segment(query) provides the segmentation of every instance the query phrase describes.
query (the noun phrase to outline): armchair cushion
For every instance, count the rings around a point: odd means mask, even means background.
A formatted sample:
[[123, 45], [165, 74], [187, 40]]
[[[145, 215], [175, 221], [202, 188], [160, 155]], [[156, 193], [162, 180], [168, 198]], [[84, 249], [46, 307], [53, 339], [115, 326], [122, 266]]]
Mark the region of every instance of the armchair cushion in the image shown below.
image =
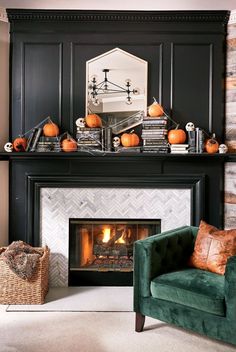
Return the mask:
[[225, 316], [225, 294], [224, 290], [225, 284], [225, 278], [221, 275], [197, 269], [186, 269], [172, 272], [158, 276], [151, 281], [151, 295], [155, 298], [173, 302], [180, 304], [216, 315]]

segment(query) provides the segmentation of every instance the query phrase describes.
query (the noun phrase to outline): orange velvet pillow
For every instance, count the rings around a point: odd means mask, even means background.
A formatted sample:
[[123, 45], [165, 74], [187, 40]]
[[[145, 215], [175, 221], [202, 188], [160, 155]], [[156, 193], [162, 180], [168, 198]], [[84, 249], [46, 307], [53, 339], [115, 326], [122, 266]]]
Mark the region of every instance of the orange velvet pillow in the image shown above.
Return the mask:
[[199, 269], [210, 271], [216, 273], [223, 275], [225, 273], [225, 269], [227, 261], [230, 256], [236, 255], [236, 229], [230, 230], [218, 230], [215, 226], [210, 225], [203, 221], [201, 221], [195, 243], [193, 255], [190, 258], [190, 265]]

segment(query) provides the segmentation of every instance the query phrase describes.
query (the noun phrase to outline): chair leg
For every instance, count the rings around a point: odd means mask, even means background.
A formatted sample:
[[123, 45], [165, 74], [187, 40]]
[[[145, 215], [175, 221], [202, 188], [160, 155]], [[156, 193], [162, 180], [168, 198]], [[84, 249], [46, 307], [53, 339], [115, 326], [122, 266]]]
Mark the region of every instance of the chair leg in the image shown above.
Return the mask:
[[135, 330], [137, 332], [142, 332], [143, 330], [144, 325], [145, 321], [145, 316], [140, 313], [137, 313], [136, 311], [136, 315]]

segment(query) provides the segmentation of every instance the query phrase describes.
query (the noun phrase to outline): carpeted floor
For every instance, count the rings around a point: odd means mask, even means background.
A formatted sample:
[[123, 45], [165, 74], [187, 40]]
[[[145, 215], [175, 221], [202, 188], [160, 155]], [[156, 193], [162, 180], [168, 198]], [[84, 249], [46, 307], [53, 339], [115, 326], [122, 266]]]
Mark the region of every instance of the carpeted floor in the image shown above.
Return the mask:
[[[146, 318], [145, 329], [142, 333], [135, 333], [134, 328], [134, 313], [130, 311], [132, 306], [132, 288], [109, 288], [84, 288], [78, 291], [69, 289], [70, 296], [66, 296], [63, 290], [56, 294], [51, 291], [51, 296], [48, 296], [49, 306], [39, 311], [29, 311], [23, 306], [18, 308], [22, 311], [14, 311], [14, 306], [10, 306], [8, 311], [6, 311], [7, 306], [0, 305], [0, 352], [118, 352], [122, 351], [129, 352], [215, 352], [236, 352], [236, 348], [169, 325], [150, 318]], [[81, 304], [77, 304], [78, 311], [70, 311], [71, 307], [75, 308], [74, 303], [79, 299]], [[98, 307], [102, 307], [106, 311], [94, 312]], [[88, 311], [79, 311], [83, 305]], [[113, 311], [120, 309], [124, 311]], [[56, 307], [59, 311], [55, 311]]]
[[157, 351], [164, 352], [226, 352], [235, 351], [236, 349], [228, 345], [217, 342], [182, 330], [152, 319], [148, 318], [145, 325], [145, 331], [141, 333], [134, 332], [134, 313], [128, 312], [15, 312], [6, 312], [3, 306], [0, 309], [0, 352], [112, 352], [153, 352]]

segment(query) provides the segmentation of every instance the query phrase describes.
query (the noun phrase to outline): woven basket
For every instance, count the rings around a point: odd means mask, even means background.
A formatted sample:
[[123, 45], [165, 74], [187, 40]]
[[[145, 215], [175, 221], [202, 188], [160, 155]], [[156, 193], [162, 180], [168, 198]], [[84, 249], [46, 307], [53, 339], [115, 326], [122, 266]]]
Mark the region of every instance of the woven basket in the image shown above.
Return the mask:
[[[49, 261], [50, 250], [47, 246], [42, 248], [35, 248], [44, 254], [39, 259], [39, 263], [38, 268], [33, 275], [30, 280], [25, 280], [19, 277], [9, 269], [8, 265], [6, 264], [0, 256], [0, 304], [43, 304], [46, 295], [48, 291], [48, 283]], [[0, 254], [6, 250], [6, 247], [2, 247], [0, 250]]]

